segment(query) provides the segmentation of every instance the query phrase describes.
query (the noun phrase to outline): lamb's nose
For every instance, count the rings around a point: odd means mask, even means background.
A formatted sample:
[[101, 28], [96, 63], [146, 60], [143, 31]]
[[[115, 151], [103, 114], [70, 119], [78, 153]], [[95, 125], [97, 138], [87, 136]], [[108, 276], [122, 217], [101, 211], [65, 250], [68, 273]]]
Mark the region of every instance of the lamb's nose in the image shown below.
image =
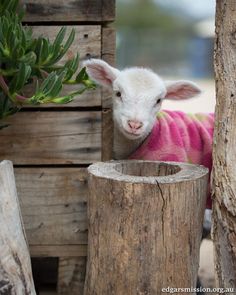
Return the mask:
[[130, 128], [136, 130], [140, 129], [143, 125], [143, 123], [139, 121], [135, 120], [128, 120], [128, 124]]

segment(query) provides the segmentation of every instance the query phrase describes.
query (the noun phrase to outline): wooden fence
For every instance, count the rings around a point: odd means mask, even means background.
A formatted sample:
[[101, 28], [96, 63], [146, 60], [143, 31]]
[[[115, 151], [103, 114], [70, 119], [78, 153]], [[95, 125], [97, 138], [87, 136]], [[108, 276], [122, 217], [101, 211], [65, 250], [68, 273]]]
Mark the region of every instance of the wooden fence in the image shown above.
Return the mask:
[[[112, 143], [112, 129], [110, 93], [99, 88], [94, 91], [86, 92], [73, 102], [66, 105], [49, 105], [25, 108], [9, 120], [10, 126], [0, 131], [0, 160], [7, 159], [13, 161], [15, 168], [16, 180], [23, 218], [32, 257], [58, 257], [58, 270], [57, 293], [62, 294], [82, 294], [84, 281], [87, 247], [87, 217], [86, 213], [87, 191], [87, 176], [86, 167], [92, 162], [111, 159]], [[67, 54], [66, 59], [78, 51], [82, 60], [90, 57], [101, 58], [113, 64], [115, 52], [115, 31], [110, 25], [115, 16], [115, 0], [104, 1], [100, 0], [55, 1], [51, 0], [25, 0], [20, 2], [27, 8], [24, 22], [32, 27], [35, 35], [43, 35], [53, 39], [62, 25], [67, 25], [69, 34], [71, 27], [75, 28], [76, 36], [71, 49]]]

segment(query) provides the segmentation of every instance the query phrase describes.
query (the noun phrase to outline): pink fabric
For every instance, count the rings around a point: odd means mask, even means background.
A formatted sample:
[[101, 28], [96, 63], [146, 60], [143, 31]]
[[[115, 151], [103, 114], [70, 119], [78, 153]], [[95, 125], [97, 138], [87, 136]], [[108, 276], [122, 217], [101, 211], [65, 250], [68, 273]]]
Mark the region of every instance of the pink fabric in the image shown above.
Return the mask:
[[[193, 114], [188, 114], [178, 111], [169, 111], [165, 110], [158, 113], [156, 122], [151, 133], [148, 137], [134, 153], [130, 157], [130, 159], [156, 160], [159, 161], [169, 161], [184, 162], [205, 165], [211, 173], [212, 166], [212, 144], [214, 121], [214, 114], [205, 114], [201, 113]], [[209, 196], [206, 207], [211, 208], [211, 200]]]

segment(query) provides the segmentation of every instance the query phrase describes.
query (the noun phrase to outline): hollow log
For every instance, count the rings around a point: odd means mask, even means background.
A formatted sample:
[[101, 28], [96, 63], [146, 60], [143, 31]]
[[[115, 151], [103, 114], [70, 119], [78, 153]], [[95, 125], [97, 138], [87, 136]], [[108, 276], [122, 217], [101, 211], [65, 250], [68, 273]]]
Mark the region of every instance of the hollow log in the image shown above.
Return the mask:
[[4, 161], [0, 163], [0, 294], [17, 295], [32, 295], [36, 294], [33, 281], [32, 275], [30, 258], [25, 234], [23, 226], [17, 194], [12, 163], [9, 161]]
[[91, 295], [153, 295], [162, 294], [162, 288], [175, 287], [184, 287], [188, 288], [196, 286], [200, 245], [204, 212], [206, 202], [208, 175], [208, 171], [206, 167], [187, 164], [169, 162], [133, 161], [114, 161], [94, 164], [89, 167], [89, 191], [88, 208], [89, 230], [87, 271], [84, 295]]

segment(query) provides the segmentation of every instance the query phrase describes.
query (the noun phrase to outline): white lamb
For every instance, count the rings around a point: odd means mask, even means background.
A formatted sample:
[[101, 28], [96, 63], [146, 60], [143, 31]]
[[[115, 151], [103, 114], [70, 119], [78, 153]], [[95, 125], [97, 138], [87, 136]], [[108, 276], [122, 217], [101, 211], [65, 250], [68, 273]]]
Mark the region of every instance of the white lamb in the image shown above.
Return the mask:
[[200, 164], [204, 165], [211, 170], [212, 164], [212, 144], [214, 117], [213, 114], [198, 114], [192, 115], [181, 112], [165, 111], [160, 111], [161, 105], [164, 99], [178, 100], [187, 99], [199, 94], [201, 91], [197, 85], [189, 81], [183, 81], [165, 82], [155, 73], [149, 69], [133, 67], [121, 71], [109, 65], [104, 61], [96, 59], [92, 59], [85, 62], [86, 69], [90, 77], [99, 84], [111, 88], [113, 92], [114, 145], [114, 159], [135, 159], [186, 162]]

